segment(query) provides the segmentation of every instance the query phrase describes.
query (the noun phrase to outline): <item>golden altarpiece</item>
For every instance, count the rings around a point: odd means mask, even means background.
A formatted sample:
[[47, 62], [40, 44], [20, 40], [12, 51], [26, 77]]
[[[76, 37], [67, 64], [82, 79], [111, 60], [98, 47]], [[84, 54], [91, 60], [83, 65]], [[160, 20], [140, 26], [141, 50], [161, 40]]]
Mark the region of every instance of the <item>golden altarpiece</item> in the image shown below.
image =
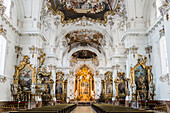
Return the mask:
[[14, 82], [11, 86], [12, 95], [13, 95], [15, 101], [30, 101], [31, 97], [35, 97], [35, 90], [34, 92], [36, 81], [36, 74], [35, 67], [34, 69], [30, 63], [29, 59], [31, 59], [27, 56], [24, 56], [23, 60], [22, 60], [18, 66], [15, 66], [15, 73], [13, 77], [14, 81]]
[[113, 75], [111, 74], [114, 74], [110, 71], [108, 71], [105, 73], [105, 77], [103, 83], [102, 81], [102, 85], [105, 85], [101, 87], [105, 88], [103, 90], [105, 97], [106, 100], [111, 100], [113, 96]]
[[53, 87], [53, 83], [54, 83], [52, 79], [51, 78], [51, 72], [47, 72], [46, 68], [44, 67], [43, 66], [43, 62], [44, 64], [46, 54], [44, 53], [42, 53], [38, 59], [37, 58], [39, 64], [38, 65], [38, 66], [33, 68], [31, 64], [30, 63], [29, 59], [31, 59], [27, 56], [23, 56], [23, 59], [18, 66], [15, 66], [15, 72], [14, 77], [13, 75], [14, 81], [12, 85], [11, 83], [11, 91], [14, 98], [14, 101], [18, 101], [23, 102], [21, 101], [28, 102], [36, 101], [35, 97], [38, 96], [39, 96], [40, 99], [41, 97], [41, 101], [50, 101], [52, 98], [51, 92]]
[[74, 89], [75, 95], [75, 100], [82, 101], [89, 101], [94, 99], [95, 90], [94, 85], [94, 80], [93, 76], [94, 76], [89, 68], [85, 65], [83, 66], [82, 66], [75, 76], [76, 76], [75, 81], [75, 91]]
[[49, 101], [53, 98], [52, 95], [53, 97], [52, 93], [53, 89], [52, 91], [53, 87], [53, 83], [55, 82], [51, 79], [51, 72], [47, 72], [46, 68], [43, 67], [42, 69], [38, 69], [36, 87], [37, 95], [41, 96], [42, 97], [42, 101]]
[[116, 93], [116, 100], [125, 100], [126, 96], [127, 96], [128, 86], [128, 80], [125, 76], [125, 73], [121, 72], [119, 72], [118, 74], [117, 72], [117, 76], [114, 82], [115, 83]]
[[154, 93], [153, 76], [151, 72], [152, 66], [147, 66], [145, 65], [147, 61], [147, 58], [146, 57], [142, 58], [142, 55], [139, 55], [140, 59], [138, 59], [138, 63], [132, 68], [131, 66], [130, 71], [130, 85], [132, 92], [132, 100], [153, 100], [154, 94]]
[[64, 73], [61, 71], [60, 71], [56, 73], [56, 78], [55, 91], [55, 95], [57, 100], [59, 100], [64, 101], [67, 95], [67, 80], [64, 81]]

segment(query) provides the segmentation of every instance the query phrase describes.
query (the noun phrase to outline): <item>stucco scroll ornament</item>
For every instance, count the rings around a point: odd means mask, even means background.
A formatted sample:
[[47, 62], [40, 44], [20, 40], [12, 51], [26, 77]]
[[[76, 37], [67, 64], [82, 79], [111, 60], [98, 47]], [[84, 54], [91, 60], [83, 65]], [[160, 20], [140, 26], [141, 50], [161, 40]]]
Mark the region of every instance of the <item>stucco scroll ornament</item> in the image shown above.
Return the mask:
[[161, 82], [167, 82], [169, 86], [170, 84], [170, 78], [169, 74], [167, 74], [160, 77], [160, 79]]
[[30, 54], [32, 54], [32, 59], [34, 56], [34, 54], [37, 54], [38, 48], [33, 45], [30, 47], [29, 46]]
[[135, 58], [135, 54], [137, 54], [138, 48], [138, 46], [137, 48], [134, 44], [130, 49], [131, 53], [132, 53], [134, 58]]
[[7, 30], [3, 28], [3, 25], [0, 25], [0, 35], [1, 35], [5, 36], [7, 31], [5, 31]]
[[162, 0], [162, 4], [164, 4], [160, 7], [159, 8], [160, 12], [162, 16], [166, 15], [167, 22], [169, 20], [169, 16], [168, 12], [170, 9], [170, 0]]
[[0, 14], [3, 15], [6, 9], [6, 8], [3, 4], [3, 0], [0, 0]]
[[23, 48], [19, 46], [15, 46], [15, 53], [17, 54], [17, 58], [19, 58], [20, 54], [22, 57], [22, 52]]

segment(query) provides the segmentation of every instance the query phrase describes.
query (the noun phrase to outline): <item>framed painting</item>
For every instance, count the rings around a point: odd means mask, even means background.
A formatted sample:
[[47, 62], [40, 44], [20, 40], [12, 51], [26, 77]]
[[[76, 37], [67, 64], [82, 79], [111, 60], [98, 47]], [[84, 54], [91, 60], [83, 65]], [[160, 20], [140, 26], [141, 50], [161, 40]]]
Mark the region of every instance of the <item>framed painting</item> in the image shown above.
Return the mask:
[[[141, 65], [139, 66], [134, 70], [135, 72], [135, 78], [136, 90], [148, 90], [148, 76], [147, 69], [143, 68]], [[143, 89], [143, 85], [147, 86], [145, 87], [147, 88]]]
[[125, 84], [122, 82], [118, 84], [118, 95], [125, 95]]
[[111, 83], [106, 83], [106, 94], [110, 94], [114, 91], [112, 90], [113, 88], [113, 84]]
[[63, 94], [63, 85], [65, 85], [61, 82], [57, 82], [56, 85], [56, 94]]
[[111, 78], [113, 78], [112, 74], [114, 74], [110, 71], [107, 71], [105, 74], [104, 85], [105, 83], [105, 96], [106, 100], [111, 100], [113, 95], [113, 79]]
[[127, 91], [128, 89], [127, 84], [128, 86], [128, 80], [125, 76], [125, 73], [121, 72], [120, 71], [117, 75], [117, 76], [114, 82], [115, 83], [116, 91], [117, 92], [116, 95], [116, 99], [117, 99], [120, 100], [118, 99], [124, 100], [127, 95]]
[[81, 82], [81, 94], [85, 95], [89, 94], [89, 83], [87, 82]]
[[31, 91], [32, 80], [33, 70], [31, 68], [31, 66], [30, 68], [27, 64], [24, 68], [19, 71], [19, 79], [18, 84], [20, 84], [22, 91]]

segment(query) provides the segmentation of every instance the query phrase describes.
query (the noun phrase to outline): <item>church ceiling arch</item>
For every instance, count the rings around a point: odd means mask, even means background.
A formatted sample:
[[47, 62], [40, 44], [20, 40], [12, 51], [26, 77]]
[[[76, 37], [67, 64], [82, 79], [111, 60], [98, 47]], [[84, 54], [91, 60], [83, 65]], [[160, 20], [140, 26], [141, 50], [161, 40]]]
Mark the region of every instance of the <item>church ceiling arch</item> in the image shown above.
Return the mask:
[[93, 19], [97, 19], [104, 20], [105, 13], [109, 11], [113, 11], [119, 8], [119, 7], [118, 3], [121, 1], [117, 0], [48, 0], [48, 4], [47, 6], [54, 12], [60, 11], [62, 12], [64, 16], [64, 20], [74, 19], [79, 18], [85, 16]]
[[62, 64], [64, 65], [68, 65], [69, 66], [71, 65], [66, 62], [63, 61], [70, 61], [72, 59], [72, 55], [76, 52], [84, 50], [93, 52], [94, 53], [97, 55], [97, 59], [99, 60], [101, 65], [106, 65], [107, 61], [106, 58], [105, 53], [103, 50], [101, 53], [96, 49], [92, 47], [79, 47], [75, 48], [68, 52], [68, 48], [67, 51], [66, 49], [62, 56]]

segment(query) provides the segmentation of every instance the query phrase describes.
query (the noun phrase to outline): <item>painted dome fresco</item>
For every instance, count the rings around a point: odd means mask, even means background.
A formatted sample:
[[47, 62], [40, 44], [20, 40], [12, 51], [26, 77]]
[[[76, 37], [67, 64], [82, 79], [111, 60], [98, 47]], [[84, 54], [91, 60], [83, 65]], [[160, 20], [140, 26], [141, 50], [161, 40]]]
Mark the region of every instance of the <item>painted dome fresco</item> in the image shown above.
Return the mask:
[[117, 8], [118, 4], [118, 0], [49, 0], [49, 2], [51, 6], [54, 11], [59, 10], [63, 12], [65, 16], [66, 21], [67, 20], [71, 18], [71, 19], [75, 19], [79, 17], [83, 17], [84, 16], [96, 19], [97, 18], [104, 19], [103, 16], [105, 13], [106, 12], [111, 10], [115, 10]]

